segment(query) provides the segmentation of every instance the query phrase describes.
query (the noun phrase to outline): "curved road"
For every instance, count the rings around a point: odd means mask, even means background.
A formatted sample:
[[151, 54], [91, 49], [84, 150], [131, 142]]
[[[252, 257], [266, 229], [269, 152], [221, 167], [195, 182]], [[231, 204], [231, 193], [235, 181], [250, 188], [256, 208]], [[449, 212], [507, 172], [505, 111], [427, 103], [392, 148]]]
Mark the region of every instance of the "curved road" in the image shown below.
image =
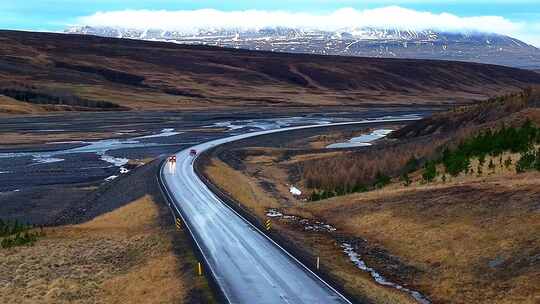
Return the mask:
[[[161, 169], [161, 180], [170, 199], [179, 212], [203, 255], [209, 268], [229, 303], [303, 303], [310, 304], [351, 303], [348, 300], [269, 238], [231, 209], [206, 187], [196, 174], [193, 165], [196, 158], [189, 155], [189, 149], [176, 153], [177, 163], [165, 163]], [[206, 142], [193, 147], [200, 153], [217, 145], [266, 134], [309, 128], [356, 124], [364, 124], [382, 121], [403, 121], [411, 119], [393, 119], [292, 127], [243, 134]]]

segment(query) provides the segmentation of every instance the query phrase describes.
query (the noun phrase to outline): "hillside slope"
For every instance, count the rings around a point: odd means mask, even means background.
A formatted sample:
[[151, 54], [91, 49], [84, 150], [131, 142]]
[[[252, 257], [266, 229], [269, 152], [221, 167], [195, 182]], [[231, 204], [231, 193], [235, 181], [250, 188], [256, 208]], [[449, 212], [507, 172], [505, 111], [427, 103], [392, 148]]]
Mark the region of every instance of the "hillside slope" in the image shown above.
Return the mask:
[[[240, 203], [249, 212], [263, 221], [270, 218], [273, 232], [283, 238], [285, 244], [294, 244], [302, 249], [308, 260], [320, 259], [325, 271], [338, 278], [348, 292], [367, 303], [411, 303], [401, 298], [393, 298], [395, 292], [416, 296], [410, 290], [417, 291], [432, 303], [537, 303], [540, 292], [540, 237], [538, 233], [540, 226], [540, 90], [526, 90], [521, 93], [504, 96], [474, 105], [462, 107], [408, 124], [389, 138], [379, 140], [372, 145], [347, 149], [325, 149], [328, 142], [338, 142], [382, 128], [391, 129], [400, 127], [391, 124], [321, 130], [317, 133], [304, 131], [284, 136], [260, 137], [213, 150], [210, 155], [205, 155], [205, 174], [217, 187]], [[301, 195], [292, 194], [293, 185]]]
[[362, 106], [390, 104], [439, 104], [451, 102], [466, 102], [540, 83], [540, 75], [534, 72], [499, 66], [441, 61], [367, 58], [275, 53], [237, 50], [197, 46], [183, 46], [170, 43], [151, 42], [73, 35], [8, 31], [0, 31], [0, 94], [16, 100], [47, 106], [46, 110], [73, 110], [186, 109], [215, 107], [275, 106], [298, 107], [315, 105], [326, 106]]

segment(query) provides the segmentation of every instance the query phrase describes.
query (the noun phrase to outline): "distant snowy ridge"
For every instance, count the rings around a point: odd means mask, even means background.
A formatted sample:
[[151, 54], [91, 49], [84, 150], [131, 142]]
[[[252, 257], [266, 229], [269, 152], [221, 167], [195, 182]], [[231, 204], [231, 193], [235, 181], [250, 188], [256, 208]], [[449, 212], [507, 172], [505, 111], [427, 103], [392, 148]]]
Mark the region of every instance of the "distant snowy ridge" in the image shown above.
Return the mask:
[[465, 31], [461, 32], [446, 32], [431, 30], [420, 30], [393, 28], [351, 27], [333, 31], [313, 29], [278, 27], [268, 27], [257, 29], [203, 28], [187, 30], [167, 30], [150, 28], [144, 29], [133, 29], [103, 26], [76, 26], [66, 29], [65, 33], [92, 35], [107, 37], [148, 40], [153, 41], [164, 41], [182, 44], [218, 46], [232, 48], [281, 52], [374, 57], [437, 59], [468, 61], [497, 64], [525, 68], [540, 69], [540, 50], [520, 40], [500, 34]]
[[506, 36], [492, 33], [470, 32], [440, 32], [432, 30], [395, 29], [366, 27], [362, 28], [346, 28], [335, 31], [329, 31], [314, 29], [304, 29], [280, 27], [255, 29], [234, 29], [204, 28], [188, 31], [155, 29], [157, 28], [136, 29], [102, 26], [75, 26], [65, 29], [65, 33], [80, 34], [85, 34], [109, 37], [153, 40], [200, 39], [229, 39], [233, 40], [258, 39], [288, 39], [311, 38], [345, 40], [387, 40], [410, 41], [436, 41], [442, 39], [453, 38], [453, 40], [468, 40], [480, 38], [486, 38], [485, 43], [490, 44], [490, 38], [495, 40], [502, 39], [510, 41], [521, 47], [529, 47], [531, 46], [519, 40]]

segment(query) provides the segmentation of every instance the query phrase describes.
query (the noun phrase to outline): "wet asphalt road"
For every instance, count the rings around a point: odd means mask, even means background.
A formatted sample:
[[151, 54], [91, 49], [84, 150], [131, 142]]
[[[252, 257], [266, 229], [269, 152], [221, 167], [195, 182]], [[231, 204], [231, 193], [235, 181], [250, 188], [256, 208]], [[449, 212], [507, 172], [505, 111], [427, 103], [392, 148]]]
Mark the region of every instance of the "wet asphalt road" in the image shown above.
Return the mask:
[[[229, 303], [263, 303], [271, 304], [280, 303], [322, 303], [350, 303], [347, 299], [330, 286], [230, 208], [201, 181], [194, 171], [194, 162], [198, 155], [191, 156], [189, 148], [176, 153], [176, 162], [166, 162], [161, 170], [162, 181], [171, 200], [182, 215], [218, 284]], [[199, 154], [218, 145], [260, 135], [302, 129], [321, 127], [322, 126], [310, 126], [292, 127], [247, 133], [202, 143], [193, 147]], [[340, 123], [343, 124], [367, 124], [363, 123]], [[327, 124], [333, 126], [338, 124]]]

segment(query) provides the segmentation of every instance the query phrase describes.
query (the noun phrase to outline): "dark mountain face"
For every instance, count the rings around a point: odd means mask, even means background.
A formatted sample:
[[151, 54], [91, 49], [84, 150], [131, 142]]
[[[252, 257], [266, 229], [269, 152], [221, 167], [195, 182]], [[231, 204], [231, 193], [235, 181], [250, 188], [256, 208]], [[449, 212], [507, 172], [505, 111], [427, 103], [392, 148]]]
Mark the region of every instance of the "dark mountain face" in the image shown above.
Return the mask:
[[117, 39], [85, 35], [0, 31], [0, 111], [3, 102], [31, 104], [54, 110], [161, 110], [263, 107], [278, 109], [326, 107], [342, 108], [374, 107], [433, 106], [437, 107], [470, 102], [540, 84], [540, 74], [531, 71], [502, 66], [449, 61], [331, 56], [269, 52], [124, 39]]
[[455, 33], [431, 31], [393, 30], [369, 28], [349, 29], [333, 32], [317, 30], [302, 30], [287, 28], [269, 28], [257, 30], [232, 30], [228, 29], [204, 30], [188, 33], [155, 29], [143, 30], [84, 26], [69, 29], [65, 32], [110, 37], [166, 41], [185, 44], [197, 44], [236, 48], [282, 52], [371, 57], [452, 60], [496, 64], [529, 69], [540, 69], [540, 50], [519, 40], [503, 35], [480, 33]]

